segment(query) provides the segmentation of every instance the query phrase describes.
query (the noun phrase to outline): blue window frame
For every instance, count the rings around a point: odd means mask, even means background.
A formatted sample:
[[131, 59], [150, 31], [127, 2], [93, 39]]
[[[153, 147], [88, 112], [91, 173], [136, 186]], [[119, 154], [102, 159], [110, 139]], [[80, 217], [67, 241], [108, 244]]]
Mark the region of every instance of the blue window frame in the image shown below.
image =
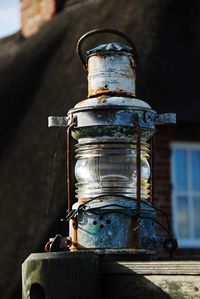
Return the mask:
[[178, 240], [180, 247], [195, 248], [200, 247], [200, 144], [194, 143], [172, 143], [171, 147], [172, 151], [171, 165], [172, 173], [172, 198], [173, 220], [173, 224], [174, 232]]

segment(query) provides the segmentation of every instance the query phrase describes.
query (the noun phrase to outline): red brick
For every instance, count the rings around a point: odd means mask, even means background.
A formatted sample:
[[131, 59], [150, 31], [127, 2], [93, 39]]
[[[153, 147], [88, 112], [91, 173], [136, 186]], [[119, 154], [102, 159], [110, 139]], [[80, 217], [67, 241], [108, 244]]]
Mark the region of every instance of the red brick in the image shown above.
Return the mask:
[[28, 7], [34, 4], [35, 0], [21, 0], [20, 3], [21, 8], [23, 9]]
[[21, 3], [21, 23], [22, 25], [21, 30], [22, 34], [24, 37], [28, 37], [37, 32], [43, 24], [50, 20], [55, 14], [56, 4], [56, 0], [22, 0]]

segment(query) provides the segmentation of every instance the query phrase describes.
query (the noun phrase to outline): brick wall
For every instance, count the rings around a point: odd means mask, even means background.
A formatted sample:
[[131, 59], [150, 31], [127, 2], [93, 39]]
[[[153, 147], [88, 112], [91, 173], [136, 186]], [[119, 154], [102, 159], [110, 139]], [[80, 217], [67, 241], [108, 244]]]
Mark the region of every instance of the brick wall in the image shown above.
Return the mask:
[[[154, 140], [154, 204], [161, 209], [168, 213], [170, 222], [173, 229], [172, 218], [172, 196], [171, 173], [171, 151], [170, 146], [171, 142], [175, 141], [194, 142], [200, 142], [200, 137], [199, 133], [200, 129], [200, 124], [176, 124], [178, 125], [171, 126], [159, 127], [158, 131], [155, 135]], [[196, 254], [200, 254], [200, 250], [195, 250], [191, 249], [183, 250], [182, 249], [177, 251], [178, 254], [191, 255]], [[158, 218], [159, 221], [167, 227], [166, 219], [160, 214]], [[160, 228], [158, 234], [163, 235], [167, 234]]]
[[[162, 132], [159, 129], [154, 138], [154, 170], [153, 168], [154, 174], [154, 201], [155, 205], [164, 210], [169, 216], [171, 222], [171, 180], [170, 157], [170, 145], [172, 137], [168, 131]], [[167, 226], [167, 221], [165, 217], [159, 212], [158, 219], [166, 228]], [[166, 234], [160, 227], [159, 234], [166, 235]]]
[[42, 25], [48, 21], [55, 15], [56, 11], [56, 0], [22, 0], [20, 1], [21, 7], [21, 30], [22, 36], [26, 38], [29, 37], [38, 31]]

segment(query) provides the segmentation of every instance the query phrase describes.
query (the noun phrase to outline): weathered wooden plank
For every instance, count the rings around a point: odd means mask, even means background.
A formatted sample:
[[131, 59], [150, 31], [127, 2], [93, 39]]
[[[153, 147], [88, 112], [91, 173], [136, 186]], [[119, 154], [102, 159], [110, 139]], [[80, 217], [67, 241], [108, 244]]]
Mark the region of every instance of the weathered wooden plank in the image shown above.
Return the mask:
[[200, 275], [200, 261], [147, 261], [143, 262], [131, 261], [118, 261], [114, 262], [107, 262], [101, 263], [100, 268], [101, 266], [101, 273], [108, 274], [108, 273], [119, 274], [134, 274], [134, 275], [138, 274], [149, 275]]
[[170, 298], [180, 298], [195, 299], [200, 298], [200, 276], [177, 275], [176, 275], [177, 274], [175, 272], [174, 275], [170, 275], [160, 276], [156, 275], [150, 276], [143, 276], [147, 279], [156, 285], [164, 291], [172, 297]]
[[112, 298], [119, 299], [200, 299], [200, 280], [199, 276], [173, 275], [140, 275], [120, 274], [110, 274], [106, 275], [102, 275], [101, 282], [102, 280], [102, 299], [108, 299]]

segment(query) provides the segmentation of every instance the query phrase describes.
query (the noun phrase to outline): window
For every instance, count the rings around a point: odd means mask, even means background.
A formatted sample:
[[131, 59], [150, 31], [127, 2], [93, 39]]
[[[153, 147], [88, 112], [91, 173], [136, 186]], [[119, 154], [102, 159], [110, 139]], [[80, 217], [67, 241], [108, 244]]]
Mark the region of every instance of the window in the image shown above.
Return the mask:
[[173, 192], [172, 196], [173, 216], [174, 231], [179, 243], [179, 247], [191, 247], [195, 248], [200, 246], [200, 144], [194, 143], [172, 143], [172, 161], [171, 159], [172, 167], [172, 180]]

